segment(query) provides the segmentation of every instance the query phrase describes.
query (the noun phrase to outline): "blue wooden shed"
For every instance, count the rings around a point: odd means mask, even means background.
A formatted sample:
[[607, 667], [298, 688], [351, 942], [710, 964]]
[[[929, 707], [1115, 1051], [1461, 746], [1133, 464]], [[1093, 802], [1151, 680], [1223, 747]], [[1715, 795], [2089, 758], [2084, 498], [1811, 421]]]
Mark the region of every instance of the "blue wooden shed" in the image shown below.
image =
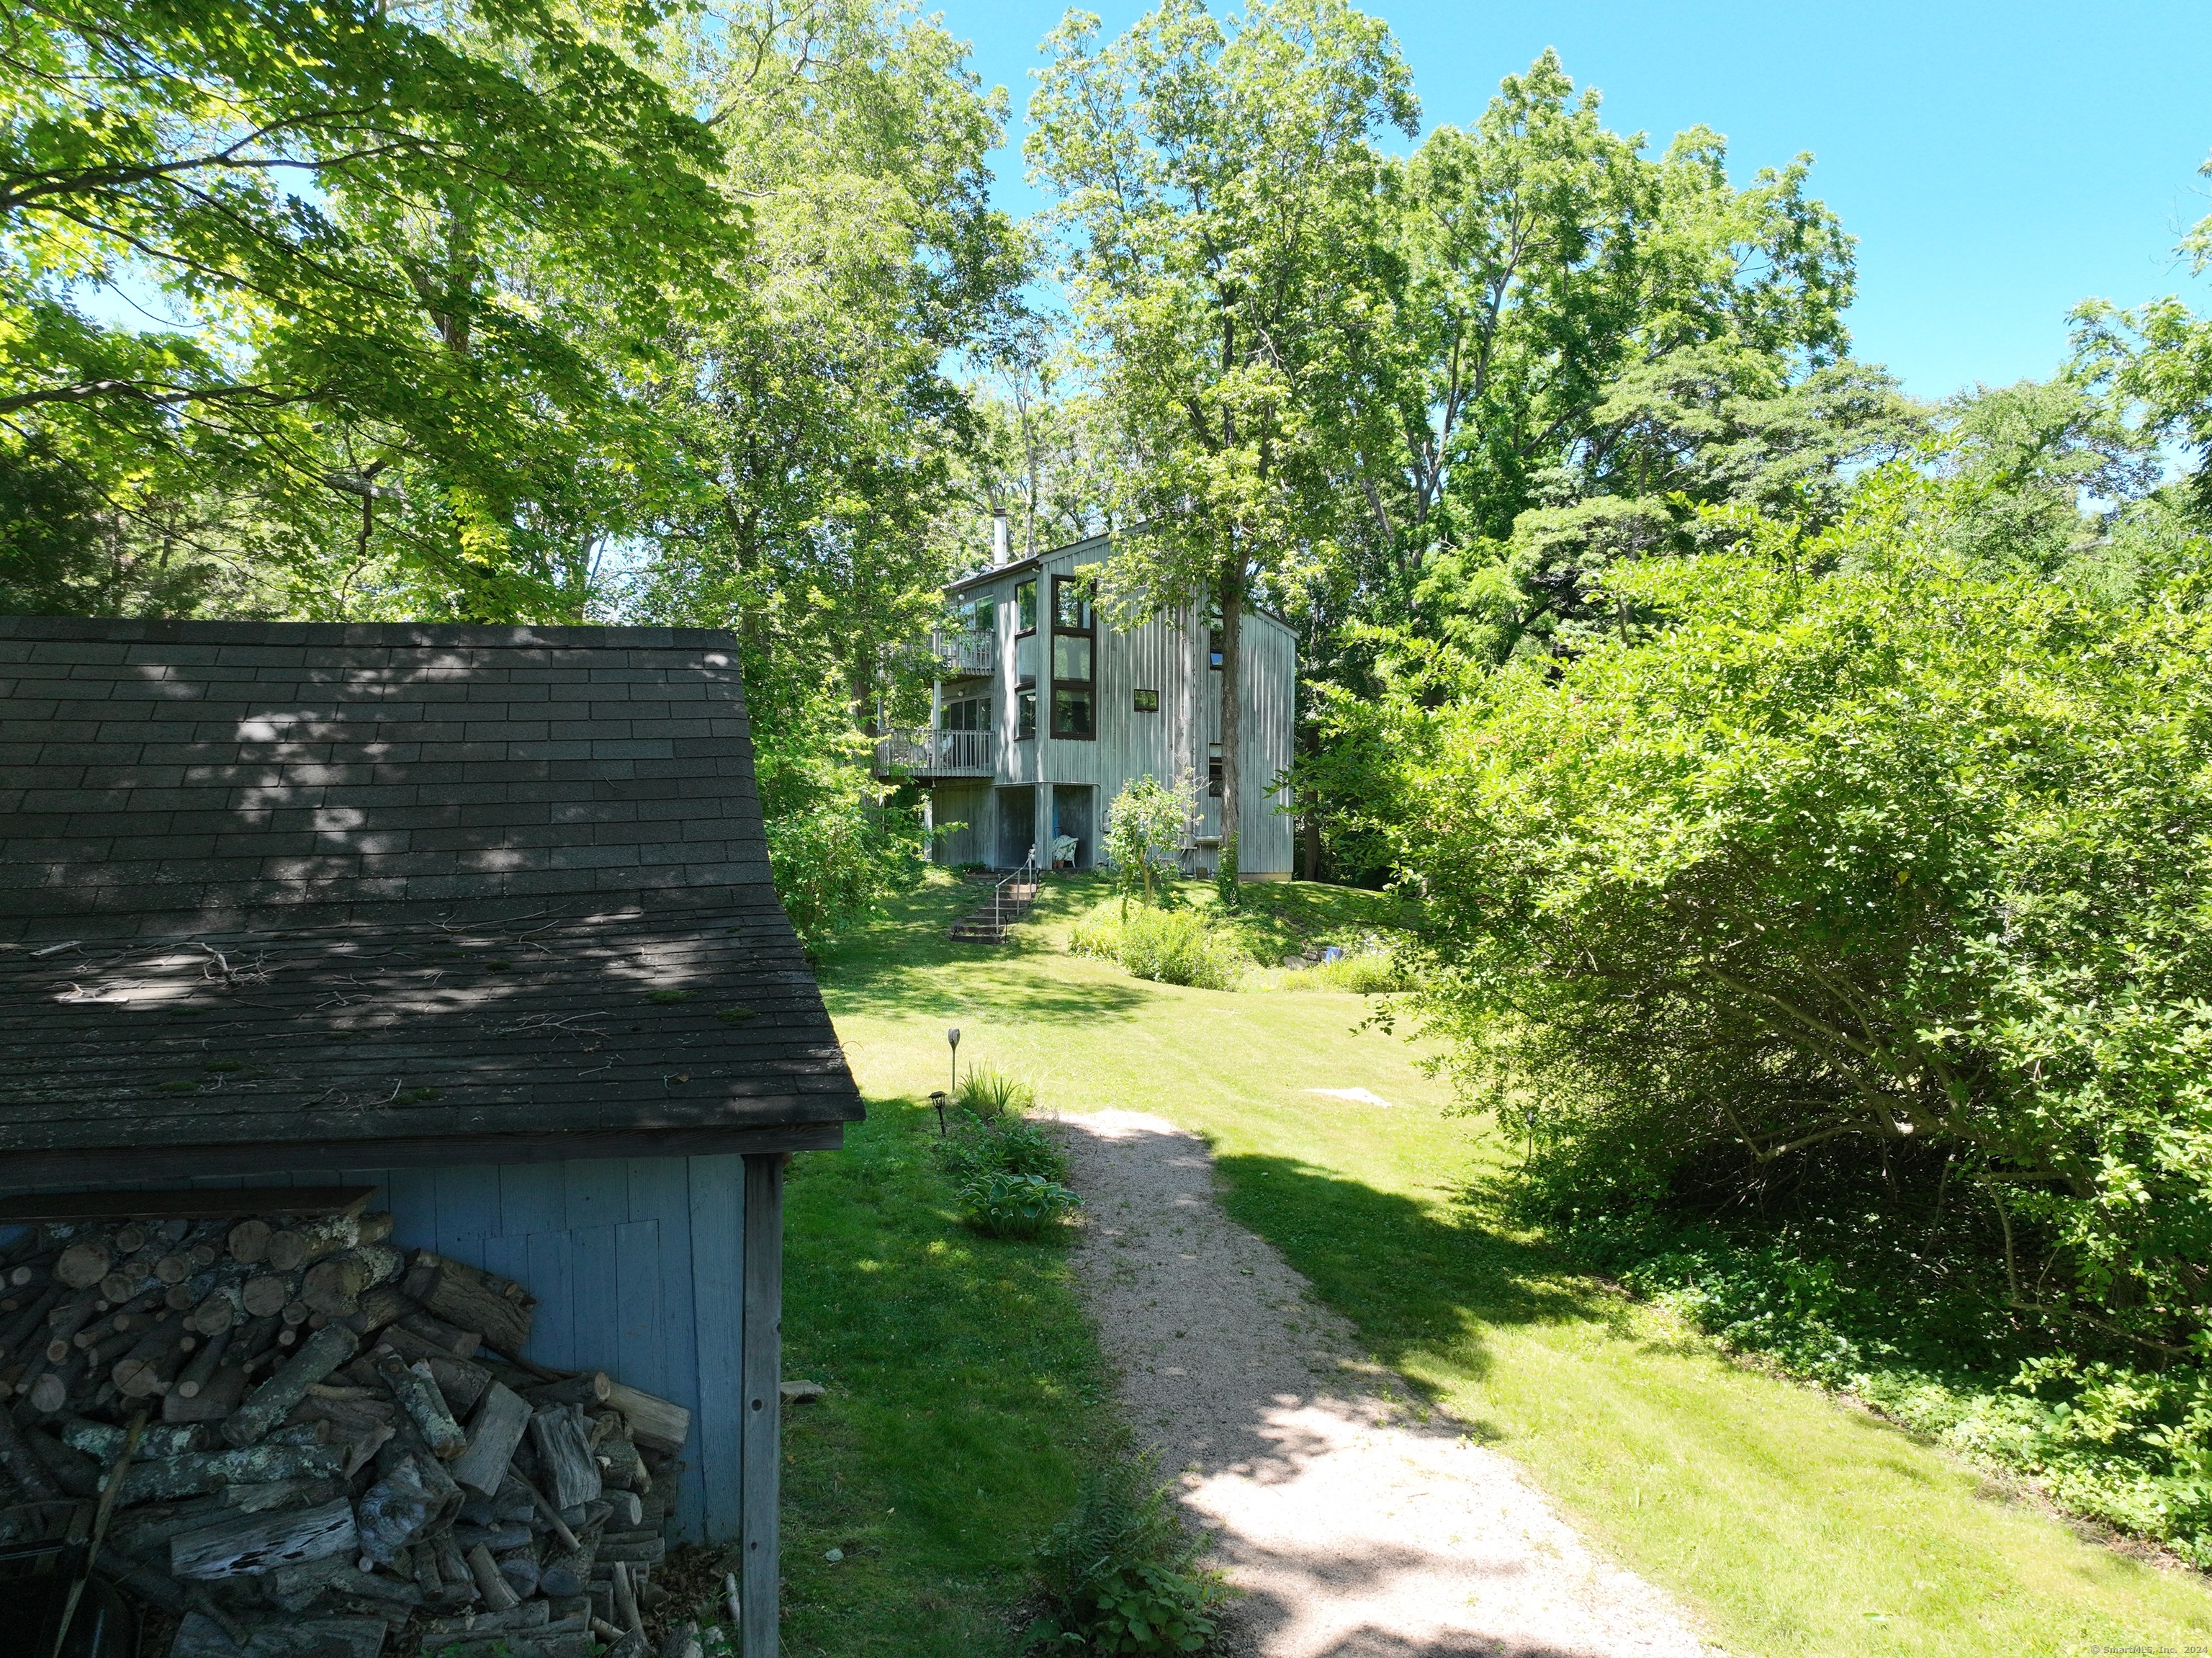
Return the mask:
[[862, 1107], [811, 974], [771, 886], [733, 641], [714, 631], [218, 623], [0, 618], [0, 1195], [230, 1186], [374, 1185], [402, 1239], [524, 1283], [540, 1301], [526, 1359], [560, 1369], [600, 1368], [694, 1412], [677, 1522], [690, 1539], [743, 1541], [746, 1654], [774, 1653], [782, 1176], [791, 1153], [835, 1147]]

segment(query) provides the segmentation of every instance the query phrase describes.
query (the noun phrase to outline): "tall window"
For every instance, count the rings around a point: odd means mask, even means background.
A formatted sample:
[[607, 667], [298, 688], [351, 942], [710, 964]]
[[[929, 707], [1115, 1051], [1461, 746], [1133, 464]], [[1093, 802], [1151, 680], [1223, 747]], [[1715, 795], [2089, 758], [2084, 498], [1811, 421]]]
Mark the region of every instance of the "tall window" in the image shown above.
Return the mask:
[[1087, 740], [1096, 737], [1095, 704], [1096, 629], [1093, 578], [1086, 576], [1055, 576], [1053, 580], [1053, 619], [1051, 643], [1052, 734], [1054, 738]]
[[988, 698], [965, 698], [945, 702], [943, 707], [943, 729], [962, 731], [984, 731], [989, 728]]
[[1036, 712], [1037, 693], [1033, 686], [1024, 686], [1016, 691], [1017, 740], [1033, 739], [1036, 734]]
[[1210, 746], [1208, 763], [1208, 795], [1218, 799], [1223, 796], [1224, 771], [1222, 745], [1217, 743]]
[[1037, 582], [1033, 578], [1018, 583], [1015, 592], [1018, 626], [1018, 632], [1025, 633], [1035, 631], [1037, 623]]

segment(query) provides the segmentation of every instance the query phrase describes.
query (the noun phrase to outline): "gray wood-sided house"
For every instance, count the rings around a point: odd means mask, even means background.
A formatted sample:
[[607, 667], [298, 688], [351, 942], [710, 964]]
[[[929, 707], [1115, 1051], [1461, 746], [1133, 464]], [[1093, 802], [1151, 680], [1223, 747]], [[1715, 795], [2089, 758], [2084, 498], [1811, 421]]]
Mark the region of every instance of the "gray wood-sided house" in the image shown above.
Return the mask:
[[[1170, 783], [1188, 771], [1199, 784], [1200, 814], [1187, 835], [1182, 863], [1190, 874], [1212, 874], [1218, 856], [1221, 777], [1218, 637], [1195, 607], [1117, 631], [1091, 600], [1092, 582], [1111, 546], [1101, 536], [1014, 561], [1004, 558], [945, 590], [955, 623], [931, 641], [937, 674], [929, 727], [888, 733], [877, 743], [878, 775], [915, 780], [927, 791], [939, 863], [1015, 869], [1034, 850], [1041, 865], [1073, 843], [1073, 868], [1096, 868], [1105, 810], [1126, 783], [1148, 774]], [[1292, 869], [1293, 828], [1275, 781], [1292, 759], [1297, 666], [1294, 632], [1279, 617], [1248, 609], [1243, 628], [1240, 874], [1246, 879], [1288, 880]]]
[[373, 1186], [408, 1241], [526, 1283], [540, 1304], [525, 1359], [560, 1369], [603, 1369], [693, 1411], [676, 1526], [688, 1538], [743, 1540], [747, 1658], [775, 1651], [782, 1179], [790, 1153], [836, 1146], [862, 1106], [811, 976], [770, 883], [733, 642], [712, 631], [0, 619], [0, 1195], [277, 1186]]

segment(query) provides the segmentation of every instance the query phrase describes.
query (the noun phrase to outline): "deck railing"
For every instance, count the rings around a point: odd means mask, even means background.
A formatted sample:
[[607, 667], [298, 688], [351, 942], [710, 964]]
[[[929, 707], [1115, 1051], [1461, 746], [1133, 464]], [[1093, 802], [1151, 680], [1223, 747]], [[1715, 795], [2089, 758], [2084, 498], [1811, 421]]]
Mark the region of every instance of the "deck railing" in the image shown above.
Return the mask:
[[878, 737], [876, 747], [876, 771], [878, 775], [945, 776], [991, 776], [994, 773], [995, 739], [991, 732], [921, 728], [891, 731]]
[[931, 649], [942, 673], [949, 676], [988, 675], [995, 673], [998, 664], [998, 649], [995, 629], [939, 631], [933, 633]]

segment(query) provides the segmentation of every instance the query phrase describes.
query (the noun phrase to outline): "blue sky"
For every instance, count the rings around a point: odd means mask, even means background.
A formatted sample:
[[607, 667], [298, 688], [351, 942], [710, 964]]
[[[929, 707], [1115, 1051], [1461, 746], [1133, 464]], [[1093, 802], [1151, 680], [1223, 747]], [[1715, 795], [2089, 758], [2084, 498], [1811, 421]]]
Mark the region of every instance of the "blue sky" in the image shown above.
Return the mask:
[[[2212, 281], [2191, 277], [2172, 252], [2182, 231], [2212, 210], [2212, 184], [2195, 170], [2212, 152], [2212, 2], [2105, 0], [2105, 4], [1876, 0], [1814, 7], [1682, 0], [1671, 3], [1449, 3], [1449, 0], [1402, 0], [1373, 7], [1391, 23], [1414, 73], [1426, 125], [1471, 123], [1499, 81], [1553, 45], [1577, 82], [1602, 89], [1609, 125], [1664, 140], [1699, 121], [1727, 135], [1736, 178], [1812, 150], [1814, 187], [1859, 239], [1860, 295], [1850, 315], [1858, 354], [1888, 364], [1916, 394], [1936, 398], [1974, 383], [2050, 374], [2063, 359], [2066, 311], [2089, 295], [2127, 303], [2177, 290], [2212, 308]], [[999, 204], [1024, 213], [1040, 204], [1023, 180], [1018, 144], [1038, 43], [1061, 15], [1053, 0], [941, 0], [946, 27], [973, 43], [975, 67], [1014, 95], [1013, 142], [997, 158]], [[1143, 6], [1099, 7], [1109, 31], [1127, 25]]]

